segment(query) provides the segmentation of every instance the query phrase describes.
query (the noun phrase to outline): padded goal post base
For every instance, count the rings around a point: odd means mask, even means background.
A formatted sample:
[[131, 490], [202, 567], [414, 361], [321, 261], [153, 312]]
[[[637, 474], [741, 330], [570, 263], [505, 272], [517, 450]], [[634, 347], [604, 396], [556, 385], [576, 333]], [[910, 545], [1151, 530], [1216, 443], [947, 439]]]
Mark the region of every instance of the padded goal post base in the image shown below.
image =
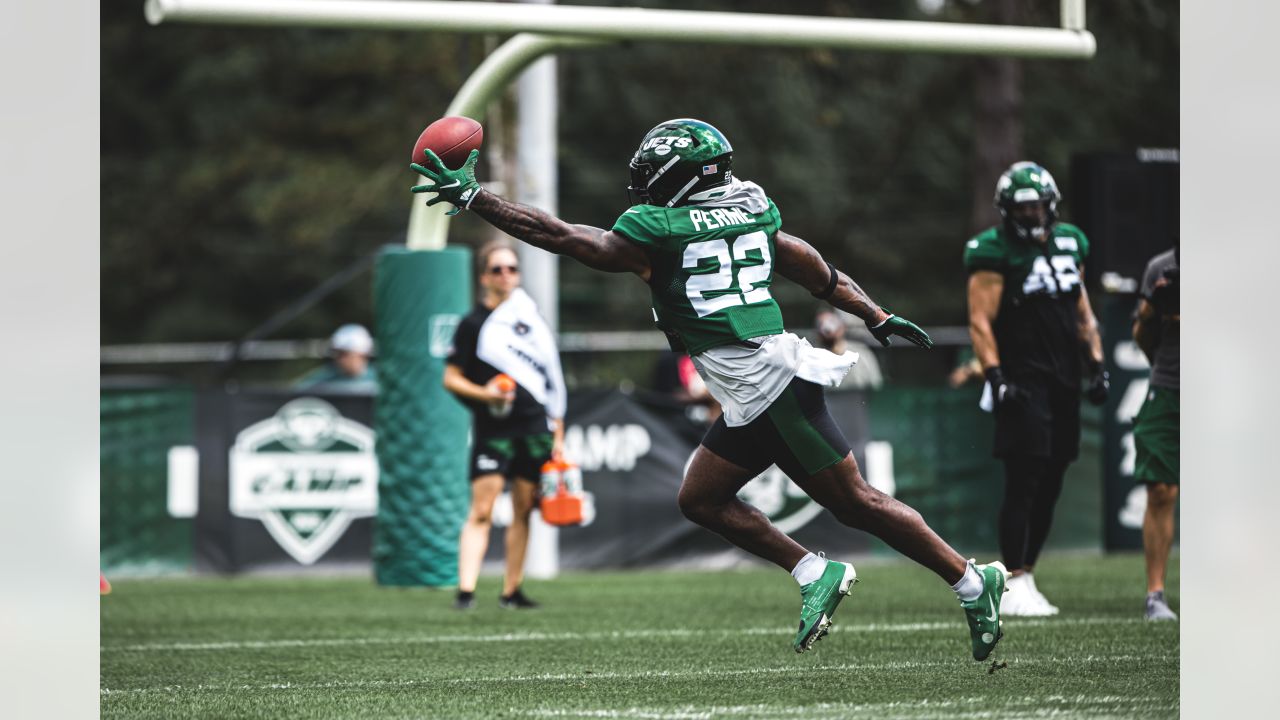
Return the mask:
[[379, 501], [373, 544], [374, 574], [379, 585], [445, 587], [457, 584], [457, 539], [469, 505], [470, 491], [467, 475], [467, 446], [471, 415], [441, 386], [444, 363], [456, 324], [471, 309], [472, 285], [471, 253], [466, 247], [416, 251], [393, 245], [383, 252], [375, 266], [374, 297], [380, 390], [376, 405], [377, 453], [380, 468]]

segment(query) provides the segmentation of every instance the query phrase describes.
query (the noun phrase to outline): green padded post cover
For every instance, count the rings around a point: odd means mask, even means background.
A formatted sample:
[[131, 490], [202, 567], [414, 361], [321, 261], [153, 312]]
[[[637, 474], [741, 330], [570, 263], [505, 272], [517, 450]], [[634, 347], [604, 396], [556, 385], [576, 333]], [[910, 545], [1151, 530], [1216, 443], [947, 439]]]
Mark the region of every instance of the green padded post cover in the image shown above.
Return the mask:
[[173, 518], [168, 511], [168, 454], [171, 447], [194, 445], [194, 394], [190, 388], [180, 386], [120, 387], [100, 389], [100, 562], [106, 573], [144, 574], [188, 570], [192, 564], [193, 541], [193, 521], [188, 518]]
[[457, 543], [459, 530], [468, 510], [470, 491], [467, 475], [469, 412], [442, 388], [444, 361], [457, 323], [472, 307], [471, 252], [465, 248], [416, 251], [397, 246], [387, 248], [376, 262], [374, 282], [379, 389], [375, 412], [379, 467], [379, 504], [373, 544], [375, 576], [380, 585], [441, 587], [457, 584]]

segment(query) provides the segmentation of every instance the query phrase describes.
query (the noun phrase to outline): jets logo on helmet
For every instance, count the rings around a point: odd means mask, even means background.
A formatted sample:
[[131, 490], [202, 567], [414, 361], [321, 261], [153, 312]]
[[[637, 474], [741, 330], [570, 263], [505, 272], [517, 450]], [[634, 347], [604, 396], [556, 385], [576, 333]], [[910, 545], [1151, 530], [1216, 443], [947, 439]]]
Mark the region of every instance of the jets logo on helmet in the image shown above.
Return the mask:
[[627, 189], [639, 199], [640, 204], [675, 207], [689, 203], [694, 196], [732, 181], [732, 146], [720, 131], [707, 122], [685, 118], [666, 121], [651, 129], [644, 137], [630, 162], [630, 184]]
[[[1033, 162], [1023, 161], [1012, 165], [999, 177], [993, 201], [1008, 229], [1018, 237], [1025, 240], [1042, 237], [1047, 229], [1057, 221], [1056, 204], [1062, 199], [1056, 182], [1048, 170]], [[1011, 212], [1014, 206], [1030, 202], [1044, 203], [1045, 219], [1043, 224], [1034, 224], [1012, 217]]]

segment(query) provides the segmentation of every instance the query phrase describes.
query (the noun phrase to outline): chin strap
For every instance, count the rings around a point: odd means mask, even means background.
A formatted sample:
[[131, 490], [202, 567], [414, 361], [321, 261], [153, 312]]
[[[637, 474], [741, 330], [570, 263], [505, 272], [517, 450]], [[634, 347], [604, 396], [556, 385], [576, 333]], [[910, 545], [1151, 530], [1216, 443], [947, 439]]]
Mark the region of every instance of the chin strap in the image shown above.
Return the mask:
[[826, 300], [834, 293], [839, 281], [839, 273], [832, 263], [826, 262], [830, 275], [828, 283], [824, 289], [820, 292], [812, 293], [813, 297], [822, 300]]

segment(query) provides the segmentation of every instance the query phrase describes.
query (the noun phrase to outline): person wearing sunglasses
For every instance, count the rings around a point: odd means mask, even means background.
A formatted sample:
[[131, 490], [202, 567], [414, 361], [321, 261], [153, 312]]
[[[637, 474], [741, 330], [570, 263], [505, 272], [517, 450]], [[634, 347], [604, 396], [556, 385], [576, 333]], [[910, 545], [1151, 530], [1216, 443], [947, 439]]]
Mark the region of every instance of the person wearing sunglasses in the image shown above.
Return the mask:
[[488, 543], [495, 502], [509, 481], [513, 518], [505, 533], [506, 569], [498, 605], [510, 609], [530, 609], [538, 607], [521, 589], [531, 513], [535, 503], [541, 466], [552, 457], [559, 457], [563, 450], [564, 383], [554, 337], [529, 296], [520, 287], [519, 263], [515, 251], [506, 243], [495, 240], [478, 251], [478, 283], [481, 295], [475, 308], [458, 325], [444, 371], [444, 387], [466, 405], [473, 415], [472, 450], [470, 462], [471, 505], [459, 538], [459, 584], [454, 606], [461, 610], [474, 608], [477, 581]]

